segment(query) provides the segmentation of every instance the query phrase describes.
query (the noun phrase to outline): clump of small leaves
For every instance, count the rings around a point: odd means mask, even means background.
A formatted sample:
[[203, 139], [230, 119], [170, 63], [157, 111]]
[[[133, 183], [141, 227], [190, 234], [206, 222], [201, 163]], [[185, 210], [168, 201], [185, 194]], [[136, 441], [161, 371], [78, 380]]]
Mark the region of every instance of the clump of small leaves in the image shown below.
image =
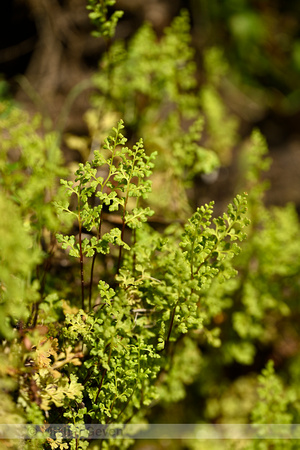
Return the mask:
[[118, 20], [123, 16], [123, 11], [119, 10], [113, 11], [112, 14], [109, 14], [109, 8], [116, 4], [116, 0], [87, 0], [87, 8], [90, 12], [89, 13], [89, 17], [92, 23], [96, 29], [92, 33], [93, 36], [99, 38], [99, 37], [110, 38], [114, 36]]
[[[185, 399], [187, 385], [197, 382], [197, 388], [207, 404], [204, 420], [226, 421], [239, 411], [241, 391], [243, 396], [243, 417], [259, 422], [279, 420], [288, 424], [299, 417], [297, 388], [287, 390], [269, 362], [256, 383], [255, 375], [237, 378], [228, 391], [228, 369], [253, 364], [258, 348], [271, 350], [280, 357], [280, 330], [286, 331], [293, 312], [295, 326], [299, 313], [299, 223], [294, 206], [266, 209], [263, 202], [264, 185], [260, 173], [269, 167], [266, 143], [257, 130], [253, 133], [244, 154], [245, 171], [243, 188], [250, 193], [237, 195], [221, 217], [214, 216], [214, 202], [199, 206], [193, 213], [186, 192], [197, 175], [208, 174], [229, 162], [232, 147], [236, 141], [236, 125], [220, 102], [218, 87], [226, 68], [220, 52], [213, 49], [205, 60], [207, 83], [199, 90], [190, 42], [188, 17], [184, 11], [166, 31], [159, 43], [150, 26], [145, 26], [128, 46], [116, 42], [110, 49], [94, 82], [100, 91], [88, 116], [94, 150], [68, 179], [64, 172], [56, 132], [41, 134], [42, 122], [37, 115], [32, 120], [8, 103], [0, 103], [1, 146], [0, 151], [0, 210], [1, 214], [0, 271], [0, 311], [7, 319], [1, 323], [1, 396], [3, 418], [14, 423], [67, 423], [75, 430], [88, 424], [141, 423], [148, 420], [153, 404], [164, 405]], [[97, 2], [90, 0], [87, 5], [98, 36], [111, 37], [119, 14], [108, 15], [114, 0]], [[35, 447], [85, 449], [89, 444], [87, 434], [67, 442], [59, 432], [55, 439], [43, 436], [44, 441], [34, 440]], [[76, 280], [67, 291], [52, 279], [51, 259], [60, 255]], [[106, 137], [107, 124], [117, 120], [123, 116], [133, 143], [127, 143], [122, 119]], [[102, 448], [128, 448], [130, 441], [101, 442]], [[299, 374], [297, 358], [289, 371], [291, 381], [296, 387]], [[66, 233], [64, 223], [73, 221], [73, 228]], [[62, 189], [58, 192], [57, 177], [62, 178]], [[59, 270], [62, 286], [65, 272]], [[145, 143], [136, 136], [145, 136]]]
[[170, 27], [166, 28], [163, 36], [159, 40], [149, 24], [144, 24], [127, 45], [122, 41], [116, 41], [110, 47], [100, 63], [100, 69], [93, 78], [96, 92], [92, 99], [92, 107], [86, 116], [94, 144], [100, 140], [117, 118], [122, 117], [133, 139], [142, 135], [146, 146], [157, 151], [156, 170], [153, 177], [153, 190], [155, 194], [155, 204], [151, 205], [166, 220], [185, 219], [192, 213], [187, 195], [187, 188], [190, 188], [195, 177], [217, 171], [220, 166], [229, 162], [232, 149], [236, 142], [237, 122], [226, 109], [219, 93], [220, 80], [226, 71], [221, 52], [211, 51], [212, 57], [207, 56], [206, 85], [199, 85], [191, 40], [189, 18], [187, 11], [183, 11], [174, 20]]
[[[121, 120], [105, 141], [102, 150], [95, 151], [93, 159], [85, 164], [80, 164], [73, 181], [62, 181], [68, 195], [74, 202], [57, 203], [58, 211], [73, 215], [78, 223], [78, 238], [59, 234], [57, 237], [63, 248], [69, 249], [70, 255], [80, 260], [82, 309], [75, 314], [67, 314], [63, 330], [64, 344], [73, 348], [79, 345], [83, 350], [82, 364], [73, 373], [84, 385], [81, 407], [74, 405], [64, 412], [64, 418], [78, 424], [86, 420], [106, 424], [142, 420], [149, 405], [162, 393], [167, 393], [172, 385], [179, 382], [181, 395], [184, 395], [184, 383], [188, 380], [179, 376], [178, 372], [185, 350], [196, 343], [199, 335], [192, 332], [204, 330], [209, 336], [211, 319], [201, 299], [213, 280], [220, 283], [236, 275], [231, 263], [232, 258], [240, 252], [236, 241], [245, 239], [244, 228], [248, 225], [246, 201], [246, 194], [237, 196], [222, 217], [213, 218], [213, 202], [197, 209], [184, 227], [179, 223], [172, 225], [162, 233], [154, 230], [145, 222], [154, 212], [141, 204], [151, 191], [151, 182], [148, 178], [152, 174], [154, 154], [147, 156], [141, 140], [131, 149], [125, 146], [126, 140], [121, 132], [124, 126]], [[90, 301], [89, 308], [85, 312], [84, 295], [84, 259], [91, 258], [93, 271], [95, 255], [111, 253], [115, 261], [114, 278], [110, 283], [100, 278], [98, 282], [98, 301]], [[119, 214], [119, 228], [114, 227], [107, 233], [102, 233], [105, 211]], [[169, 372], [175, 353], [177, 361], [177, 370]], [[131, 231], [131, 239], [124, 240], [126, 229]], [[81, 235], [83, 228], [90, 235], [82, 240]], [[168, 400], [179, 397], [175, 392]], [[186, 345], [181, 342], [185, 335]], [[114, 254], [114, 247], [119, 251]], [[194, 376], [191, 370], [190, 379]]]
[[[74, 235], [70, 236], [57, 235], [58, 241], [62, 244], [62, 248], [70, 248], [70, 255], [80, 259], [81, 282], [81, 293], [82, 309], [84, 309], [84, 257], [93, 257], [90, 279], [89, 300], [89, 308], [91, 308], [92, 285], [94, 265], [97, 254], [106, 254], [110, 252], [110, 244], [119, 247], [119, 254], [116, 272], [120, 270], [122, 249], [129, 250], [129, 246], [124, 240], [124, 234], [126, 226], [133, 230], [141, 226], [153, 212], [149, 207], [143, 207], [139, 201], [146, 198], [151, 190], [151, 183], [148, 178], [152, 173], [154, 153], [149, 156], [146, 155], [142, 139], [131, 148], [125, 147], [126, 139], [120, 131], [124, 128], [122, 119], [113, 130], [115, 135], [108, 137], [105, 141], [103, 148], [109, 155], [106, 159], [100, 151], [95, 151], [93, 160], [84, 164], [80, 164], [78, 169], [75, 173], [75, 182], [62, 180], [69, 197], [75, 195], [77, 206], [75, 211], [70, 209], [70, 205], [68, 201], [56, 204], [59, 210], [66, 212], [76, 217], [79, 230], [77, 243]], [[105, 206], [111, 212], [121, 212], [121, 228], [114, 227], [107, 233], [102, 233], [103, 214]], [[81, 239], [83, 228], [90, 233], [90, 238]]]

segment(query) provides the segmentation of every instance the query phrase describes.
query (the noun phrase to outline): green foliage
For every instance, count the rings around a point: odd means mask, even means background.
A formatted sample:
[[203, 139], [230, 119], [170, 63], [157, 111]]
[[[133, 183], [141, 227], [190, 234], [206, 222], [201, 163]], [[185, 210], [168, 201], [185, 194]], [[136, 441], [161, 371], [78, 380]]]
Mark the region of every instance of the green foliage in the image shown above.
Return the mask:
[[[1, 422], [38, 424], [51, 423], [71, 424], [74, 430], [89, 424], [141, 423], [158, 418], [156, 404], [163, 410], [173, 402], [185, 402], [187, 394], [201, 400], [202, 409], [193, 416], [193, 404], [188, 409], [191, 420], [219, 423], [244, 422], [268, 423], [290, 423], [299, 421], [299, 359], [297, 355], [299, 304], [300, 226], [294, 206], [265, 208], [264, 191], [268, 187], [262, 176], [270, 164], [265, 141], [258, 131], [254, 131], [241, 150], [240, 165], [242, 172], [239, 192], [249, 193], [237, 194], [221, 217], [214, 214], [214, 202], [193, 208], [189, 200], [195, 177], [209, 173], [229, 163], [236, 141], [237, 121], [230, 116], [220, 100], [219, 83], [228, 69], [220, 52], [214, 49], [206, 56], [204, 85], [198, 86], [190, 42], [188, 17], [184, 11], [166, 31], [159, 42], [150, 26], [144, 26], [126, 48], [122, 43], [112, 44], [102, 63], [102, 70], [94, 77], [98, 90], [87, 118], [91, 133], [89, 141], [93, 150], [85, 163], [80, 163], [73, 174], [63, 169], [57, 134], [45, 131], [40, 116], [30, 118], [9, 102], [1, 102], [0, 195], [0, 313], [6, 319], [1, 321]], [[55, 439], [46, 436], [33, 442], [36, 448], [88, 448], [87, 436], [68, 441], [58, 432]], [[111, 36], [114, 19], [109, 25], [106, 8], [115, 2], [90, 2], [89, 7], [101, 35]], [[128, 448], [132, 441], [100, 442], [100, 448]], [[281, 444], [271, 441], [250, 443], [248, 448], [279, 448]], [[283, 375], [276, 374], [271, 359], [277, 360]], [[285, 347], [281, 342], [282, 337], [292, 344]], [[123, 121], [124, 117], [129, 141], [125, 137]], [[107, 131], [112, 121], [115, 126]]]
[[11, 326], [21, 319], [30, 320], [29, 306], [34, 308], [44, 294], [45, 266], [53, 245], [53, 233], [59, 225], [55, 210], [51, 203], [57, 190], [55, 186], [58, 177], [66, 173], [62, 165], [62, 160], [55, 132], [47, 133], [42, 137], [38, 131], [41, 124], [41, 116], [35, 116], [32, 120], [23, 112], [8, 102], [0, 102], [0, 129], [1, 137], [0, 160], [0, 181], [1, 191], [0, 195], [1, 227], [0, 261], [1, 299], [1, 305], [3, 316], [7, 319], [1, 322], [1, 335], [8, 336], [11, 332]]
[[[82, 341], [85, 355], [84, 361], [78, 370], [78, 377], [86, 380], [85, 387], [84, 408], [72, 413], [66, 412], [63, 416], [78, 421], [84, 416], [101, 423], [127, 422], [133, 415], [137, 421], [147, 406], [164, 393], [168, 401], [175, 400], [184, 396], [184, 385], [190, 378], [178, 377], [178, 371], [189, 345], [195, 349], [191, 332], [195, 330], [208, 329], [211, 318], [202, 307], [200, 299], [202, 293], [216, 277], [219, 283], [237, 274], [229, 262], [240, 250], [235, 241], [245, 239], [242, 229], [249, 223], [246, 217], [246, 195], [238, 195], [221, 218], [212, 219], [213, 204], [200, 207], [193, 215], [183, 230], [178, 223], [177, 229], [167, 229], [163, 235], [142, 224], [149, 207], [144, 210], [133, 205], [131, 214], [126, 215], [126, 207], [129, 197], [138, 199], [149, 196], [150, 184], [144, 177], [151, 175], [153, 155], [145, 156], [141, 141], [131, 150], [123, 147], [125, 140], [120, 130], [124, 127], [121, 122], [114, 130], [115, 136], [106, 140], [102, 150], [109, 150], [106, 160], [99, 151], [95, 151], [92, 162], [80, 167], [76, 174], [75, 182], [63, 183], [71, 194], [75, 193], [78, 199], [76, 212], [71, 211], [88, 231], [93, 232], [93, 227], [98, 228], [104, 204], [113, 211], [121, 209], [122, 231], [126, 225], [133, 230], [134, 239], [131, 248], [127, 245], [123, 265], [117, 267], [114, 288], [100, 279], [98, 286], [100, 298], [87, 315], [82, 309], [75, 315], [66, 315], [66, 324], [63, 330], [64, 341], [73, 346]], [[91, 257], [95, 255], [92, 251], [105, 254], [112, 249], [107, 244], [107, 237], [98, 235], [98, 241], [87, 240], [82, 242], [82, 253]], [[71, 246], [72, 255], [81, 259], [80, 241], [75, 245], [75, 237], [60, 237], [63, 247]], [[101, 200], [96, 210], [90, 206], [89, 201], [93, 194]], [[102, 166], [106, 167], [107, 177], [96, 177], [96, 167], [101, 172]], [[154, 381], [166, 371], [169, 375], [156, 387]], [[177, 347], [175, 369], [169, 370], [174, 352]], [[177, 345], [185, 334], [190, 336], [185, 345]], [[122, 239], [112, 242], [121, 248], [125, 247]], [[181, 389], [170, 396], [174, 383]], [[60, 204], [58, 209], [68, 209]], [[202, 324], [205, 318], [206, 328]]]
[[21, 319], [28, 319], [28, 311], [27, 306], [30, 300], [38, 297], [37, 290], [37, 286], [28, 282], [32, 272], [41, 259], [41, 255], [38, 249], [34, 249], [34, 244], [33, 240], [20, 217], [18, 209], [14, 203], [1, 193], [0, 198], [1, 225], [0, 226], [1, 240], [0, 249], [1, 253], [0, 262], [0, 276], [1, 282], [0, 287], [1, 291], [0, 295], [1, 301], [0, 311], [3, 318], [0, 325], [1, 336], [6, 337], [12, 337], [11, 319], [14, 323]]
[[252, 419], [254, 423], [270, 423], [274, 424], [278, 423], [283, 424], [291, 423], [292, 416], [286, 412], [288, 403], [293, 399], [288, 392], [285, 392], [280, 378], [275, 374], [273, 361], [269, 361], [265, 369], [263, 369], [262, 374], [258, 378], [259, 385], [258, 392], [259, 400], [252, 412]]
[[[239, 249], [235, 241], [244, 239], [243, 228], [247, 225], [246, 212], [246, 195], [238, 196], [223, 217], [212, 219], [213, 203], [198, 208], [183, 229], [179, 223], [161, 234], [148, 227], [145, 222], [153, 212], [143, 204], [152, 188], [148, 177], [152, 174], [154, 154], [147, 156], [141, 140], [130, 149], [124, 146], [126, 141], [121, 132], [123, 126], [121, 120], [110, 137], [105, 140], [102, 151], [95, 151], [93, 159], [85, 164], [80, 164], [73, 181], [62, 181], [66, 194], [66, 200], [55, 200], [58, 213], [76, 218], [79, 229], [79, 237], [59, 234], [58, 239], [63, 249], [70, 248], [70, 255], [79, 259], [82, 275], [87, 258], [93, 259], [92, 268], [96, 261], [94, 257], [98, 254], [105, 256], [113, 251], [112, 244], [120, 249], [112, 285], [102, 279], [98, 281], [98, 296], [90, 297], [88, 314], [83, 309], [76, 312], [59, 304], [55, 293], [40, 300], [38, 287], [36, 293], [40, 319], [46, 311], [53, 316], [45, 330], [36, 328], [22, 334], [30, 367], [21, 371], [18, 406], [28, 420], [37, 421], [45, 414], [52, 421], [57, 409], [61, 410], [65, 421], [79, 424], [88, 419], [103, 424], [142, 418], [151, 403], [164, 393], [168, 401], [184, 397], [184, 385], [192, 380], [194, 373], [193, 369], [188, 377], [178, 377], [178, 371], [184, 357], [192, 354], [196, 348], [192, 331], [204, 329], [209, 333], [210, 317], [201, 306], [200, 295], [210, 286], [212, 279], [224, 280], [236, 275], [229, 262]], [[17, 263], [20, 258], [20, 276], [25, 276], [31, 267], [38, 263], [30, 247], [38, 232], [43, 233], [43, 227], [35, 225], [36, 209], [42, 207], [27, 185], [28, 193], [32, 193], [32, 206], [27, 208], [31, 213], [32, 227], [24, 230], [14, 264], [14, 274], [18, 269]], [[23, 209], [11, 199], [7, 204], [6, 214], [14, 218], [14, 224], [20, 233], [23, 227]], [[104, 209], [109, 212], [120, 213], [120, 229], [115, 227], [102, 234]], [[60, 313], [66, 317], [58, 339], [53, 339], [51, 323], [60, 318]], [[8, 289], [11, 273], [9, 263], [7, 273], [3, 271], [2, 284], [7, 295], [14, 296], [13, 291]], [[2, 253], [7, 260], [12, 246], [9, 235]], [[124, 230], [131, 230], [132, 242], [129, 246], [124, 240]], [[175, 369], [169, 370], [176, 346], [177, 348]], [[3, 195], [9, 196], [8, 184], [4, 176]], [[180, 388], [176, 395], [169, 395], [175, 382]], [[8, 219], [3, 224], [5, 233], [15, 231], [7, 225]], [[22, 318], [22, 310], [15, 304], [18, 320]], [[190, 337], [183, 346], [180, 342], [184, 334]], [[94, 277], [91, 273], [90, 292], [92, 292]], [[156, 386], [155, 380], [161, 377], [165, 379]], [[27, 306], [27, 315], [23, 318], [31, 321]], [[28, 257], [28, 267], [21, 264]], [[35, 286], [31, 275], [29, 287]], [[83, 228], [88, 237], [82, 239]], [[56, 445], [64, 445], [57, 437]], [[40, 337], [45, 331], [50, 337]], [[84, 278], [81, 278], [82, 286], [84, 294]], [[38, 246], [37, 256], [42, 257]], [[164, 372], [169, 373], [167, 378], [163, 377]], [[128, 251], [123, 256], [121, 249]], [[14, 188], [16, 200], [18, 190]]]
[[62, 166], [63, 163], [60, 150], [57, 145], [58, 137], [54, 131], [46, 133], [41, 137], [39, 130], [42, 126], [42, 118], [38, 115], [30, 119], [26, 113], [6, 102], [2, 102], [0, 112], [1, 142], [0, 157], [1, 155], [0, 171], [1, 177], [0, 181], [3, 192], [19, 207], [27, 227], [32, 229], [40, 237], [43, 227], [47, 226], [53, 232], [59, 224], [51, 201], [55, 193], [55, 188], [57, 177], [65, 175], [66, 171]]
[[[218, 91], [222, 85], [222, 79], [228, 76], [229, 70], [221, 50], [213, 47], [204, 54], [204, 67], [207, 81], [202, 87], [200, 94], [201, 104], [205, 118], [206, 118], [208, 135], [207, 141], [207, 145], [215, 151], [219, 157], [223, 165], [229, 164], [231, 160], [232, 149], [237, 141], [237, 131], [238, 123], [237, 118], [229, 114], [225, 104], [220, 99], [220, 95]], [[219, 126], [222, 122], [222, 127]]]
[[[282, 208], [274, 207], [268, 209], [264, 206], [263, 197], [267, 184], [262, 178], [262, 172], [268, 169], [270, 163], [265, 142], [259, 132], [255, 130], [241, 155], [241, 166], [245, 172], [241, 174], [243, 182], [249, 193], [247, 215], [251, 221], [247, 228], [247, 239], [242, 245], [242, 251], [236, 258], [237, 277], [217, 286], [212, 285], [207, 294], [207, 302], [219, 324], [222, 343], [216, 354], [206, 355], [202, 363], [205, 367], [196, 385], [202, 398], [206, 398], [206, 411], [204, 416], [207, 421], [217, 420], [223, 423], [243, 422], [264, 423], [297, 423], [299, 393], [295, 383], [295, 369], [298, 363], [296, 355], [297, 351], [289, 353], [288, 347], [281, 347], [284, 336], [293, 336], [297, 343], [298, 334], [290, 331], [295, 329], [299, 308], [297, 302], [299, 291], [298, 275], [299, 271], [299, 250], [298, 245], [300, 229], [298, 217], [294, 205], [289, 204]], [[271, 361], [258, 377], [251, 371], [245, 376], [236, 376], [233, 382], [227, 378], [227, 369], [241, 365], [256, 367], [262, 356], [271, 354], [280, 359], [280, 367], [285, 368], [282, 379], [276, 375]], [[269, 448], [275, 441], [262, 440], [246, 445], [245, 448]], [[295, 442], [276, 443], [275, 448], [294, 448]], [[285, 366], [285, 361], [290, 359], [292, 363], [292, 370]], [[284, 388], [288, 383], [290, 379], [290, 388]], [[211, 378], [207, 379], [207, 373], [212, 374]]]
[[[75, 182], [62, 180], [69, 197], [75, 194], [77, 203], [76, 212], [70, 210], [67, 202], [56, 203], [58, 210], [67, 212], [77, 218], [79, 229], [79, 242], [77, 243], [74, 235], [70, 236], [57, 235], [58, 242], [62, 243], [62, 248], [70, 248], [70, 256], [80, 257], [81, 271], [82, 297], [82, 306], [84, 310], [84, 293], [83, 256], [95, 257], [96, 253], [106, 254], [110, 252], [110, 245], [119, 246], [119, 252], [118, 271], [120, 267], [122, 247], [129, 251], [130, 247], [123, 240], [126, 225], [132, 229], [140, 228], [142, 223], [147, 221], [147, 217], [153, 214], [149, 207], [144, 208], [139, 206], [139, 200], [147, 197], [151, 189], [151, 181], [144, 179], [152, 174], [154, 152], [150, 157], [145, 154], [142, 140], [135, 144], [132, 150], [125, 146], [126, 138], [120, 133], [123, 128], [123, 121], [119, 121], [117, 128], [113, 129], [115, 136], [111, 136], [106, 139], [103, 147], [108, 153], [107, 159], [99, 151], [95, 151], [93, 161], [81, 164], [75, 174]], [[110, 212], [121, 210], [121, 228], [112, 228], [108, 233], [102, 234], [102, 213], [105, 205]], [[90, 239], [86, 238], [82, 240], [82, 228], [95, 233]], [[92, 285], [95, 258], [93, 259], [90, 286]], [[89, 305], [91, 309], [91, 286], [90, 288]], [[99, 172], [104, 172], [105, 176], [98, 176]], [[87, 201], [92, 198], [93, 204]]]
[[114, 11], [109, 17], [109, 7], [113, 6], [116, 2], [116, 0], [87, 0], [87, 8], [90, 12], [89, 13], [89, 17], [92, 23], [96, 29], [92, 32], [92, 36], [97, 37], [112, 38], [115, 33], [115, 29], [118, 21], [123, 15], [123, 11]]
[[289, 424], [293, 423], [293, 415], [288, 411], [291, 404], [295, 402], [296, 396], [293, 389], [284, 387], [282, 380], [275, 373], [273, 361], [270, 360], [262, 371], [262, 374], [258, 376], [258, 386], [257, 390], [258, 398], [254, 408], [251, 414], [252, 421], [256, 424], [266, 424], [266, 426], [259, 426], [258, 436], [263, 439], [255, 441], [245, 447], [247, 449], [258, 449], [265, 450], [272, 448], [279, 450], [284, 448], [293, 449], [298, 447], [297, 441], [290, 439], [291, 435], [287, 435], [283, 430], [280, 436], [280, 427], [277, 431], [277, 435], [282, 439], [267, 439], [271, 433], [268, 424]]
[[[236, 142], [236, 122], [229, 113], [220, 98], [219, 90], [220, 74], [224, 63], [220, 54], [216, 64], [211, 64], [206, 86], [199, 86], [194, 59], [194, 52], [191, 46], [189, 18], [187, 12], [183, 11], [165, 31], [163, 36], [159, 41], [150, 25], [143, 25], [126, 47], [124, 42], [116, 42], [111, 46], [101, 62], [100, 69], [93, 79], [99, 93], [93, 97], [92, 108], [87, 115], [87, 122], [91, 130], [94, 142], [102, 138], [103, 133], [107, 133], [107, 127], [120, 116], [124, 120], [134, 139], [142, 135], [146, 147], [157, 150], [156, 171], [153, 178], [153, 189], [156, 201], [155, 207], [157, 214], [168, 215], [172, 220], [179, 217], [185, 220], [191, 211], [188, 207], [186, 188], [190, 186], [196, 175], [209, 173], [218, 168], [222, 162], [229, 162], [233, 144]], [[104, 118], [99, 124], [98, 117]], [[222, 127], [218, 126], [222, 121]]]
[[[191, 5], [191, 12], [198, 34], [198, 43], [201, 51], [208, 47], [216, 46], [223, 49], [225, 56], [231, 67], [231, 74], [228, 80], [230, 85], [233, 79], [249, 97], [243, 101], [241, 95], [239, 100], [242, 104], [240, 108], [241, 115], [246, 111], [251, 117], [253, 113], [249, 107], [250, 104], [266, 109], [270, 107], [277, 112], [288, 113], [299, 111], [300, 102], [299, 87], [297, 81], [300, 69], [299, 60], [299, 24], [296, 18], [299, 13], [299, 5], [295, 3], [280, 1], [266, 5], [264, 0], [253, 1], [249, 0], [219, 2], [218, 0], [202, 0]], [[232, 91], [232, 102], [236, 97]], [[253, 99], [256, 104], [252, 103]]]

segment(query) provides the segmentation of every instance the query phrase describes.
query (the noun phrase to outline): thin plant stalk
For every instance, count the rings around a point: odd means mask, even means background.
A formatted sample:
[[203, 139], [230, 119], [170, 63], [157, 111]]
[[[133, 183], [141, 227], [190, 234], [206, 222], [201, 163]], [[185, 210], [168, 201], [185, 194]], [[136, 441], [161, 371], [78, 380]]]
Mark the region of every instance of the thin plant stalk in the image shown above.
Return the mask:
[[[96, 252], [95, 252], [92, 259], [91, 271], [90, 275], [89, 294], [89, 310], [91, 310], [92, 306], [91, 307], [92, 289], [93, 283], [94, 267], [97, 254]], [[97, 233], [97, 239], [99, 240], [101, 239], [101, 235], [102, 217], [102, 209], [101, 211], [99, 225]]]
[[82, 241], [82, 228], [80, 214], [80, 207], [79, 209], [78, 221], [79, 223], [79, 244], [80, 260], [80, 264], [81, 284], [81, 292], [82, 308], [84, 311], [84, 271], [83, 260]]

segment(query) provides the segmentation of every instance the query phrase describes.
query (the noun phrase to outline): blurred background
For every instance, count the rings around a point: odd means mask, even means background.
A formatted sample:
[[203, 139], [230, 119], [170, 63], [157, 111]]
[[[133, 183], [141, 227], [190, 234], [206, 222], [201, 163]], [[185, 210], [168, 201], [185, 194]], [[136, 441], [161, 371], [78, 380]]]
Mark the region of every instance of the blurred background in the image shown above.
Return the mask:
[[[266, 137], [273, 161], [270, 177], [273, 188], [267, 193], [267, 201], [273, 204], [282, 205], [292, 200], [300, 211], [300, 190], [298, 189], [300, 170], [300, 1], [288, 2], [284, 0], [146, 0], [118, 0], [115, 7], [125, 12], [117, 27], [115, 39], [129, 40], [145, 21], [150, 22], [159, 37], [183, 7], [190, 12], [192, 31], [192, 44], [194, 48], [200, 83], [203, 69], [203, 52], [214, 45], [221, 48], [230, 67], [229, 77], [223, 82], [222, 97], [227, 106], [240, 120], [240, 136], [247, 136], [253, 127], [258, 127]], [[107, 44], [103, 39], [97, 39], [91, 36], [92, 26], [88, 17], [85, 0], [7, 0], [0, 3], [0, 75], [8, 81], [11, 94], [30, 111], [41, 110], [55, 120], [72, 88], [83, 80], [87, 80], [95, 71]], [[82, 118], [89, 104], [89, 90], [78, 95], [70, 111], [64, 131], [79, 135], [86, 134], [86, 125]], [[229, 185], [231, 176], [230, 169], [226, 169], [216, 181], [200, 190], [205, 200], [222, 196]], [[72, 150], [64, 149], [67, 162], [81, 157]]]

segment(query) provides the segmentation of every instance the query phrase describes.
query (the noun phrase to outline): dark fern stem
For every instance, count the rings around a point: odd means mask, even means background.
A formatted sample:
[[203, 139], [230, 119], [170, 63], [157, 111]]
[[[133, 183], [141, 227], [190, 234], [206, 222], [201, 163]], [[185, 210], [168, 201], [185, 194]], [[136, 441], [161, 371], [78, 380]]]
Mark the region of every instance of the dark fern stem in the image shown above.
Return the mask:
[[[123, 211], [122, 222], [121, 238], [122, 242], [124, 238], [125, 228], [126, 223], [125, 222], [125, 217], [126, 209], [128, 198], [128, 193], [125, 200], [125, 202]], [[121, 266], [122, 252], [122, 246], [120, 246], [119, 250], [119, 254], [117, 268], [117, 273], [118, 275]]]
[[82, 241], [82, 228], [81, 224], [80, 215], [79, 216], [79, 242], [80, 260], [80, 265], [81, 283], [81, 296], [82, 308], [84, 311], [84, 273], [83, 260]]
[[[92, 289], [93, 285], [94, 269], [97, 254], [96, 250], [95, 252], [92, 259], [91, 270], [90, 276], [89, 293], [89, 311], [91, 311], [92, 307]], [[102, 217], [102, 209], [101, 211], [99, 223], [99, 226], [97, 232], [97, 240], [100, 240], [101, 238]]]

